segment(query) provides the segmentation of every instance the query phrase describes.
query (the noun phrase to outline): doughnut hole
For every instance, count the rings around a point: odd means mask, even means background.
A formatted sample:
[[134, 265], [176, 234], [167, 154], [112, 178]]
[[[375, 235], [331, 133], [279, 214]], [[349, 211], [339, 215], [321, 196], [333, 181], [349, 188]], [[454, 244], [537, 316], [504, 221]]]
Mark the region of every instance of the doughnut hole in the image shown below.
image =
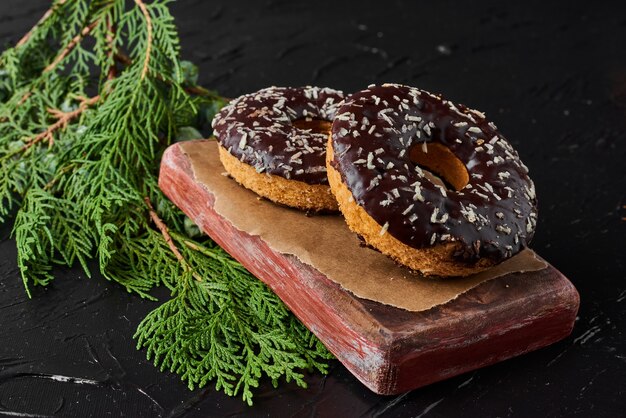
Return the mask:
[[421, 144], [414, 145], [409, 151], [409, 157], [412, 162], [437, 177], [433, 180], [436, 184], [438, 179], [449, 189], [459, 191], [465, 187], [469, 182], [469, 174], [466, 167], [450, 149], [443, 145], [438, 143], [429, 143], [425, 145]]
[[309, 130], [313, 133], [317, 133], [326, 135], [326, 136], [330, 134], [332, 125], [332, 122], [323, 119], [301, 118], [293, 121], [293, 126], [299, 129], [305, 130]]

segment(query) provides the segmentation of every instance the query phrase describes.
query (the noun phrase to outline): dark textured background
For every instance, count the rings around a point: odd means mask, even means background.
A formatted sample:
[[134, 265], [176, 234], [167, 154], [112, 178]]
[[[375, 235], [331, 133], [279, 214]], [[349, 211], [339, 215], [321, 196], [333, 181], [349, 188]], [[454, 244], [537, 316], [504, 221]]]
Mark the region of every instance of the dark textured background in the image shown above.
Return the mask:
[[[191, 392], [172, 374], [158, 372], [134, 346], [132, 335], [138, 323], [157, 304], [141, 300], [98, 277], [88, 280], [76, 269], [58, 271], [56, 282], [31, 300], [26, 299], [15, 262], [15, 248], [8, 225], [0, 229], [0, 415], [27, 416], [267, 416], [580, 416], [623, 416], [626, 406], [626, 278], [624, 274], [626, 198], [626, 8], [625, 2], [490, 2], [363, 1], [359, 2], [231, 1], [179, 1], [172, 7], [181, 31], [184, 56], [200, 65], [202, 84], [230, 97], [271, 85], [317, 84], [353, 91], [374, 82], [401, 82], [425, 88], [484, 111], [517, 148], [535, 180], [540, 201], [540, 220], [533, 248], [566, 274], [581, 292], [581, 310], [572, 337], [543, 350], [396, 397], [380, 397], [369, 392], [337, 362], [328, 377], [310, 376], [307, 391], [285, 383], [276, 390], [266, 383], [259, 392], [252, 409], [209, 388]], [[0, 43], [16, 42], [45, 11], [46, 0], [2, 0], [0, 7]]]

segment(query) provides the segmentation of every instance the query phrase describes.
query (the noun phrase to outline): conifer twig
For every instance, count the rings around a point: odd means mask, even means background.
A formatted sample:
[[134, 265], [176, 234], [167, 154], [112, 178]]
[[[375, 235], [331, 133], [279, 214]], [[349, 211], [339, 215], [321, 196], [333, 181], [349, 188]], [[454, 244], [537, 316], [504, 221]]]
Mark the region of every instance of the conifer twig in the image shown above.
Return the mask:
[[[107, 33], [106, 40], [109, 50], [107, 55], [110, 59], [114, 53], [115, 44], [115, 28], [112, 23], [110, 17], [107, 17]], [[108, 72], [107, 76], [108, 80], [114, 79], [117, 75], [115, 60], [113, 60]]]
[[149, 67], [149, 63], [151, 54], [153, 39], [153, 35], [152, 20], [145, 4], [142, 0], [135, 0], [135, 2], [141, 10], [143, 14], [146, 21], [147, 31], [146, 54], [142, 71], [141, 76], [141, 80], [143, 80], [147, 74]]
[[32, 92], [31, 91], [27, 91], [20, 99], [17, 104], [17, 106], [20, 106], [25, 103], [32, 94]]
[[190, 265], [187, 262], [176, 246], [169, 232], [169, 228], [165, 224], [158, 215], [154, 209], [150, 201], [149, 197], [145, 196], [144, 200], [148, 208], [149, 213], [150, 217], [157, 228], [161, 233], [165, 241], [170, 249], [174, 255], [178, 260], [185, 271], [192, 272], [193, 277], [197, 280], [202, 282], [202, 278], [198, 274], [194, 272]]
[[132, 61], [130, 57], [129, 57], [125, 54], [121, 52], [117, 52], [114, 56], [114, 59], [124, 65], [128, 66], [132, 64]]
[[184, 89], [187, 93], [192, 94], [199, 96], [217, 96], [213, 92], [205, 88], [198, 85], [193, 85], [195, 86], [186, 86]]
[[98, 95], [90, 98], [82, 98], [78, 108], [69, 112], [63, 112], [56, 109], [48, 109], [48, 112], [58, 119], [56, 122], [48, 127], [45, 131], [32, 138], [22, 147], [21, 151], [25, 151], [32, 146], [41, 141], [48, 140], [50, 147], [54, 141], [54, 134], [57, 130], [65, 128], [69, 122], [80, 115], [90, 106], [94, 104], [99, 100], [100, 96]]
[[43, 73], [49, 72], [55, 68], [74, 48], [79, 42], [92, 31], [99, 22], [96, 20], [81, 30], [81, 32], [74, 37], [68, 44], [56, 57], [53, 62], [48, 65], [43, 71]]
[[47, 191], [49, 190], [58, 182], [61, 177], [71, 170], [77, 166], [73, 163], [66, 166], [59, 170], [58, 174], [53, 178], [44, 186], [43, 190]]
[[17, 42], [16, 47], [20, 47], [27, 42], [35, 31], [37, 29], [55, 12], [57, 8], [64, 4], [67, 0], [59, 0], [55, 5], [48, 9], [36, 24]]
[[[190, 86], [185, 86], [184, 89], [187, 93], [192, 94], [199, 96], [207, 96], [212, 97], [217, 96], [215, 93], [201, 86], [197, 85]], [[120, 52], [119, 52], [114, 55], [114, 59], [118, 62], [126, 66], [129, 66], [133, 63], [132, 59], [125, 54]], [[156, 77], [161, 80], [168, 82], [162, 79], [164, 78], [157, 74]]]
[[224, 263], [227, 263], [237, 267], [241, 267], [241, 264], [236, 260], [232, 258], [219, 256], [219, 255], [205, 247], [184, 237], [180, 234], [173, 232], [172, 231], [171, 235], [175, 236], [186, 246], [193, 251], [200, 253], [206, 256], [220, 261]]

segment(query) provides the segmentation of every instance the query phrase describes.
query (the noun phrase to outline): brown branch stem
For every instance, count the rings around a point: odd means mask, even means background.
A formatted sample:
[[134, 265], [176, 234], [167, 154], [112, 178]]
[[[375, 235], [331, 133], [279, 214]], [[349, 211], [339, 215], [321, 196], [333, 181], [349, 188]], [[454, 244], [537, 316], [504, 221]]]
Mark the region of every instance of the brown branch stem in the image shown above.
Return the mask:
[[64, 167], [56, 174], [54, 178], [53, 178], [44, 186], [44, 190], [48, 191], [49, 190], [58, 182], [60, 178], [73, 169], [76, 165], [77, 164], [72, 163]]
[[32, 94], [32, 92], [31, 91], [27, 91], [18, 102], [16, 106], [18, 107], [25, 103]]
[[192, 94], [198, 96], [215, 96], [215, 93], [214, 93], [209, 90], [197, 85], [192, 85], [194, 86], [188, 86], [184, 87], [184, 89], [187, 93]]
[[193, 272], [193, 270], [187, 262], [176, 246], [169, 232], [168, 228], [158, 215], [154, 209], [150, 201], [149, 197], [145, 196], [144, 200], [148, 208], [149, 213], [150, 217], [157, 228], [159, 230], [168, 246], [183, 268], [187, 272], [191, 272], [194, 278], [199, 281], [202, 281], [202, 279], [197, 273]]
[[43, 71], [43, 73], [49, 72], [55, 68], [74, 48], [81, 40], [91, 32], [98, 23], [97, 20], [87, 26], [69, 42], [67, 46], [59, 53], [52, 63], [49, 64]]
[[128, 66], [132, 64], [132, 59], [127, 55], [121, 52], [117, 52], [114, 56], [114, 59], [118, 62], [124, 65]]
[[80, 115], [90, 106], [94, 104], [99, 100], [100, 96], [96, 96], [89, 98], [83, 98], [78, 108], [69, 112], [63, 112], [56, 109], [47, 109], [57, 120], [54, 124], [50, 125], [46, 130], [29, 140], [20, 151], [24, 151], [41, 141], [48, 140], [49, 144], [52, 145], [54, 141], [54, 134], [57, 130], [65, 128], [69, 122]]
[[147, 29], [147, 43], [146, 54], [142, 71], [141, 76], [141, 80], [143, 80], [147, 74], [149, 69], [149, 64], [152, 47], [153, 39], [153, 33], [152, 20], [145, 4], [142, 0], [135, 0], [135, 2], [142, 12], [146, 21]]

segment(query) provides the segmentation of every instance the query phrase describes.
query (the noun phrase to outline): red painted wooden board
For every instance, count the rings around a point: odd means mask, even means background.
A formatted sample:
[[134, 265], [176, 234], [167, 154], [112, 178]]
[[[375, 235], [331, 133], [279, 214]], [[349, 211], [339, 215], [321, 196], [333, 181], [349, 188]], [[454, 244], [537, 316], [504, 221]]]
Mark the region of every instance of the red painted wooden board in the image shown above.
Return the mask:
[[222, 247], [273, 290], [293, 312], [361, 382], [378, 394], [397, 394], [516, 356], [556, 342], [570, 335], [579, 306], [579, 296], [573, 285], [553, 266], [534, 272], [509, 274], [481, 284], [448, 303], [422, 312], [412, 312], [356, 297], [327, 278], [313, 267], [299, 261], [295, 256], [275, 252], [261, 239], [236, 229], [213, 209], [214, 196], [195, 180], [189, 160], [179, 146], [175, 144], [166, 150], [162, 160], [159, 184], [164, 193]]

